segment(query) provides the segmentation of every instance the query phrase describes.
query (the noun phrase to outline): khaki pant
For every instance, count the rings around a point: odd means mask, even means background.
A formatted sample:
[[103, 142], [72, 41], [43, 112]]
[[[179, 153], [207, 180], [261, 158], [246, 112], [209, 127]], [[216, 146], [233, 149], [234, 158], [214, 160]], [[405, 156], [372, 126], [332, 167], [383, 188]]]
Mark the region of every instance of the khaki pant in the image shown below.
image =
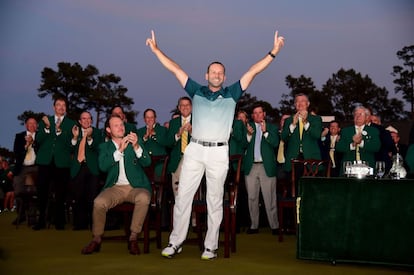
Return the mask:
[[132, 218], [130, 230], [135, 233], [140, 233], [147, 213], [150, 201], [150, 193], [145, 188], [134, 188], [129, 185], [114, 185], [114, 186], [103, 190], [94, 200], [93, 215], [93, 229], [92, 227], [93, 236], [103, 236], [106, 220], [106, 215], [108, 210], [124, 202], [129, 202], [135, 205]]

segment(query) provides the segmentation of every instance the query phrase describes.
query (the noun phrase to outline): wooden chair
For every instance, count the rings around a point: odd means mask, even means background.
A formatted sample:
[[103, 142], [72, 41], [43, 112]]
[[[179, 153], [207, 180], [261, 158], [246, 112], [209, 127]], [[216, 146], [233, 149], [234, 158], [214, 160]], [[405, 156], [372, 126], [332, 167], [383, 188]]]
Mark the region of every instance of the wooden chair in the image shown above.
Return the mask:
[[296, 189], [299, 178], [303, 176], [311, 177], [322, 176], [326, 177], [330, 177], [331, 168], [332, 164], [330, 160], [326, 160], [306, 159], [303, 160], [299, 159], [291, 159], [291, 166], [292, 167], [291, 174], [291, 178], [289, 183], [291, 191], [286, 189], [282, 191], [280, 196], [277, 197], [279, 228], [279, 234], [278, 238], [279, 242], [283, 242], [283, 231], [285, 230], [284, 217], [284, 213], [285, 209], [291, 209], [294, 213], [294, 217], [295, 233], [296, 231], [296, 222], [297, 218], [296, 209]]
[[[144, 236], [138, 239], [144, 242], [144, 253], [149, 253], [150, 240], [156, 240], [157, 248], [161, 249], [161, 241], [162, 243], [161, 234], [162, 236], [161, 223], [161, 209], [164, 191], [164, 187], [166, 184], [168, 179], [167, 172], [167, 167], [169, 156], [167, 155], [162, 155], [158, 156], [151, 156], [151, 165], [144, 168], [146, 174], [150, 181], [152, 189], [152, 194], [149, 209], [142, 230]], [[111, 211], [121, 213], [123, 217], [124, 230], [125, 234], [120, 236], [104, 236], [103, 240], [128, 240], [130, 233], [130, 225], [134, 208], [134, 204], [126, 202], [116, 206]], [[162, 163], [162, 173], [160, 177], [155, 176], [155, 168], [158, 163]], [[155, 237], [150, 236], [150, 229], [155, 229]]]
[[[224, 239], [222, 243], [224, 247], [224, 258], [230, 258], [230, 252], [235, 253], [236, 251], [236, 219], [237, 205], [238, 187], [240, 182], [241, 172], [242, 155], [231, 155], [229, 158], [229, 169], [224, 188], [225, 188], [223, 204], [223, 217], [222, 226], [224, 230]], [[201, 251], [204, 249], [203, 244], [203, 233], [206, 229], [206, 224], [207, 206], [205, 196], [205, 184], [200, 184], [199, 190], [195, 193], [193, 204], [193, 212], [195, 213], [196, 221], [195, 230], [197, 234], [197, 242]], [[235, 162], [236, 164], [236, 168], [232, 167]]]

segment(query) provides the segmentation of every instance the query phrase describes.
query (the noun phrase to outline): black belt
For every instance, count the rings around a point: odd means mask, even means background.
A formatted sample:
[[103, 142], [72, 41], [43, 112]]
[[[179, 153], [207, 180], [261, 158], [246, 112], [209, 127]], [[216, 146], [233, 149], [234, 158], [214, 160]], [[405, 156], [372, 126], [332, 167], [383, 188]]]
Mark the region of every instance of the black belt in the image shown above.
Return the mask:
[[254, 164], [262, 164], [264, 162], [260, 161], [255, 161]]
[[208, 147], [223, 146], [229, 144], [226, 142], [214, 142], [204, 141], [192, 138], [191, 137], [191, 142], [194, 142], [200, 144], [200, 145]]

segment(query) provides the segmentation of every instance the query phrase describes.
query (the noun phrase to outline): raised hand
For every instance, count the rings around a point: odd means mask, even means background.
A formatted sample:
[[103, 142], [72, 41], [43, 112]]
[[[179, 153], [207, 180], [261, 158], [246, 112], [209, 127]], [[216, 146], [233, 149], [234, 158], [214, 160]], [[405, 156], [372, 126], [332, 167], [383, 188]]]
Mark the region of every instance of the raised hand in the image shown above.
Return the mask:
[[266, 126], [266, 122], [264, 119], [260, 124], [262, 133], [266, 132], [267, 127]]
[[279, 51], [284, 45], [284, 37], [282, 36], [278, 36], [278, 31], [276, 31], [275, 34], [274, 39], [274, 43], [273, 50], [271, 51], [273, 54], [277, 54]]
[[26, 135], [25, 138], [26, 144], [25, 146], [26, 148], [32, 144], [33, 144], [33, 136], [31, 135]]
[[72, 128], [72, 134], [74, 139], [76, 139], [79, 135], [79, 127], [76, 125], [75, 124]]
[[136, 133], [132, 132], [131, 132], [125, 137], [127, 138], [129, 143], [133, 146], [135, 150], [138, 149], [139, 145], [138, 144], [138, 137]]
[[51, 128], [50, 127], [50, 122], [48, 117], [47, 116], [43, 116], [42, 119], [43, 123], [44, 122], [46, 130], [47, 129]]
[[86, 130], [86, 135], [89, 139], [92, 135], [93, 131], [92, 127], [88, 127]]
[[154, 31], [152, 29], [151, 32], [151, 38], [147, 38], [146, 41], [146, 45], [150, 47], [153, 52], [157, 47], [158, 49], [157, 45]]
[[255, 130], [250, 124], [247, 124], [246, 126], [248, 135], [251, 136], [252, 136]]
[[127, 147], [129, 142], [128, 137], [129, 136], [124, 136], [126, 137], [123, 137], [120, 144], [119, 145], [119, 149], [118, 149], [122, 154], [126, 148]]
[[300, 113], [298, 112], [293, 116], [292, 125], [297, 125], [297, 124], [299, 120]]

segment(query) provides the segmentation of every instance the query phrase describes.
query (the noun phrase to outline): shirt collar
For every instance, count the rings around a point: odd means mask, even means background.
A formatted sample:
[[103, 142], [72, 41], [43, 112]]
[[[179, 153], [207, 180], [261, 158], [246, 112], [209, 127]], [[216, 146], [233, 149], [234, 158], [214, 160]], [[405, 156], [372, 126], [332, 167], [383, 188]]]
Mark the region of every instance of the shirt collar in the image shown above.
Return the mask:
[[26, 130], [26, 135], [28, 136], [29, 135], [33, 137], [34, 137], [36, 133], [34, 133], [36, 132], [32, 133]]
[[[54, 115], [55, 123], [59, 117], [60, 116]], [[61, 121], [63, 121], [65, 116], [64, 115], [60, 117]]]

